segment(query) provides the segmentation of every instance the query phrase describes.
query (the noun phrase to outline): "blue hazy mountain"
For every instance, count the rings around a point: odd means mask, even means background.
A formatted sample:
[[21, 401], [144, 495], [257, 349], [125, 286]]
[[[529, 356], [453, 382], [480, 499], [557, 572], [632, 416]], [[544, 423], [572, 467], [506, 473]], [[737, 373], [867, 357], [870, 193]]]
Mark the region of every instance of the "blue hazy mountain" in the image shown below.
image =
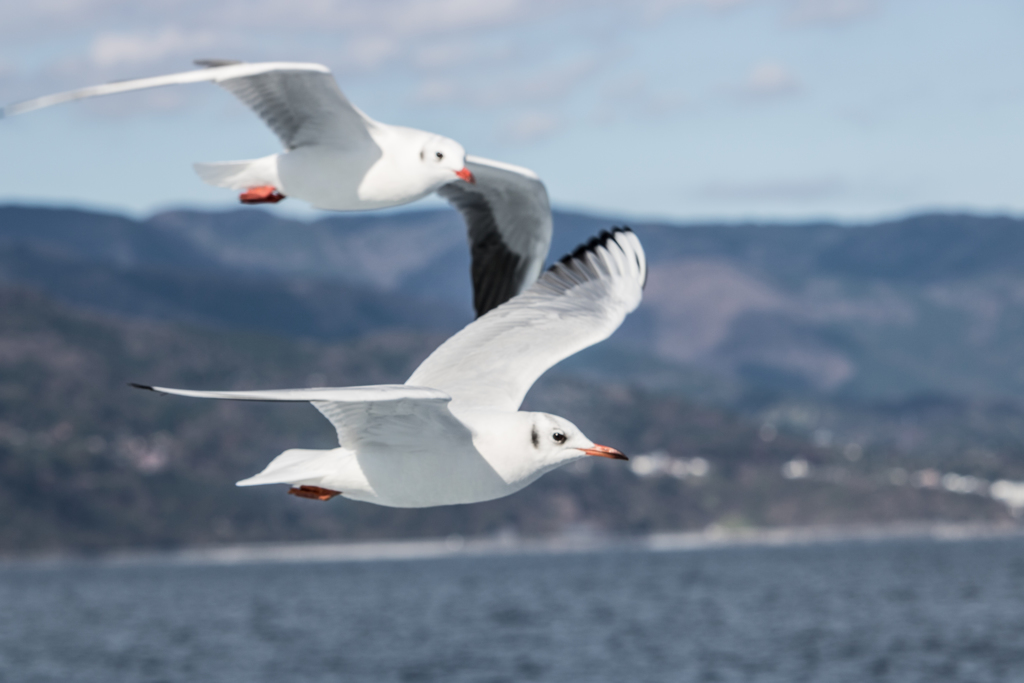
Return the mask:
[[[293, 499], [277, 487], [238, 491], [232, 482], [256, 471], [285, 447], [329, 447], [335, 435], [310, 406], [248, 405], [155, 397], [126, 387], [128, 381], [213, 389], [399, 383], [440, 341], [472, 318], [464, 225], [452, 210], [334, 216], [306, 224], [256, 210], [164, 213], [142, 221], [81, 211], [0, 207], [0, 519], [0, 551], [308, 538], [364, 538], [517, 532], [536, 535], [588, 528], [623, 533], [733, 525], [1007, 519], [1006, 508], [986, 497], [906, 484], [908, 471], [950, 471], [991, 480], [1024, 478], [1024, 372], [1024, 267], [1021, 220], [937, 214], [872, 225], [634, 225], [649, 254], [650, 274], [644, 304], [612, 339], [569, 360], [545, 376], [527, 398], [526, 408], [564, 414], [597, 440], [677, 467], [699, 457], [709, 465], [706, 477], [643, 473], [616, 462], [554, 472], [515, 496], [482, 505], [407, 511], [343, 502], [323, 506]], [[558, 212], [552, 259], [620, 220]], [[794, 458], [810, 462], [812, 478], [789, 480], [779, 474], [782, 464]]]
[[[730, 402], [752, 394], [833, 396], [874, 399], [933, 393], [981, 397], [1024, 396], [1024, 346], [1019, 343], [1024, 316], [1024, 221], [1005, 217], [926, 215], [870, 225], [796, 224], [633, 225], [645, 243], [651, 272], [644, 304], [609, 344], [569, 361], [576, 369], [630, 376], [662, 389], [689, 388]], [[471, 319], [468, 253], [462, 219], [452, 210], [337, 215], [305, 223], [250, 209], [219, 213], [171, 211], [142, 221], [78, 211], [0, 207], [0, 279], [36, 288], [61, 301], [114, 313], [324, 339], [344, 339], [381, 329], [453, 332]], [[620, 220], [556, 211], [552, 260]]]
[[[703, 475], [638, 473], [631, 462], [582, 462], [549, 474], [516, 495], [483, 504], [402, 511], [339, 499], [324, 505], [286, 495], [285, 485], [236, 489], [234, 482], [262, 469], [273, 456], [291, 447], [328, 448], [338, 443], [332, 426], [308, 404], [205, 401], [162, 396], [128, 387], [129, 381], [192, 387], [248, 388], [399, 383], [442, 338], [424, 333], [391, 331], [335, 342], [290, 338], [258, 332], [125, 317], [73, 308], [30, 291], [0, 287], [0, 520], [0, 556], [21, 551], [96, 550], [119, 546], [167, 547], [225, 542], [327, 538], [348, 539], [513, 533], [537, 535], [588, 530], [623, 533], [703, 528], [710, 524], [763, 526], [814, 523], [869, 523], [911, 519], [1006, 520], [1006, 508], [985, 497], [886, 484], [879, 476], [894, 467], [942, 466], [977, 475], [1021, 475], [1024, 456], [1002, 451], [975, 463], [956, 447], [954, 457], [940, 460], [929, 446], [908, 454], [883, 441], [866, 445], [866, 457], [855, 468], [844, 458], [841, 441], [828, 448], [813, 444], [808, 434], [780, 423], [777, 437], [765, 441], [759, 418], [620, 383], [594, 382], [568, 372], [550, 372], [528, 396], [525, 408], [566, 414], [595, 440], [679, 466], [704, 461]], [[1024, 409], [1001, 404], [995, 412], [947, 402], [929, 412], [889, 406], [878, 411], [904, 428], [927, 429], [940, 420], [947, 445], [961, 440], [964, 417], [1001, 420], [1007, 428], [969, 433], [967, 439], [1005, 437], [1024, 422]], [[831, 479], [790, 481], [779, 475], [782, 464], [795, 457], [807, 459]]]

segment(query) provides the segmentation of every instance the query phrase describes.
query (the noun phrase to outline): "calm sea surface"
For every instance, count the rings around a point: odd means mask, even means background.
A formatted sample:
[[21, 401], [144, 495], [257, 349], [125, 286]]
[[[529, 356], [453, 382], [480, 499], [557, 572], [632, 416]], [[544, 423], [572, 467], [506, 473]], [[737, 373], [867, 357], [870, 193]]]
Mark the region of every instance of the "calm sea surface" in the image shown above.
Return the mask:
[[346, 563], [197, 566], [8, 565], [0, 568], [0, 680], [7, 682], [284, 682], [497, 681], [618, 682], [669, 681], [860, 682], [1024, 681], [1024, 540], [1005, 539], [949, 543], [923, 540], [821, 544], [812, 546], [725, 548], [668, 553], [618, 551], [576, 555], [506, 556]]

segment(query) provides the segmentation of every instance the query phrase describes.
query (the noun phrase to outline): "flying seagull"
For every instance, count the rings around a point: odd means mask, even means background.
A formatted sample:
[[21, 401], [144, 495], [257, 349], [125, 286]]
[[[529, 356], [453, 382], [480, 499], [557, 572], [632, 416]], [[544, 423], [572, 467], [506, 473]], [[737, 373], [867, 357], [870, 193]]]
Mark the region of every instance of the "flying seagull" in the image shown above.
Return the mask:
[[340, 446], [329, 450], [290, 449], [274, 458], [261, 473], [238, 482], [239, 486], [290, 484], [289, 494], [323, 501], [337, 496], [393, 507], [426, 507], [487, 501], [514, 493], [555, 468], [587, 456], [626, 460], [619, 450], [594, 443], [566, 418], [544, 413], [518, 411], [526, 393], [541, 374], [561, 360], [610, 336], [639, 304], [646, 278], [646, 262], [641, 243], [629, 229], [616, 228], [595, 238], [551, 267], [526, 291], [473, 322], [438, 347], [402, 385], [248, 391], [197, 391], [133, 385], [162, 393], [204, 398], [268, 401], [310, 401], [336, 428]]
[[37, 98], [0, 109], [1, 118], [83, 98], [178, 84], [213, 82], [228, 90], [260, 116], [282, 142], [286, 151], [256, 159], [193, 165], [200, 178], [209, 184], [243, 191], [240, 198], [243, 203], [276, 203], [287, 197], [301, 199], [320, 209], [338, 211], [368, 210], [402, 205], [436, 192], [460, 210], [467, 223], [471, 250], [475, 309], [478, 316], [525, 290], [539, 276], [550, 245], [552, 222], [547, 190], [534, 172], [518, 166], [467, 155], [459, 142], [433, 133], [374, 121], [344, 97], [329, 69], [321, 64], [282, 62], [248, 63], [220, 60], [197, 60], [198, 70], [94, 86]]

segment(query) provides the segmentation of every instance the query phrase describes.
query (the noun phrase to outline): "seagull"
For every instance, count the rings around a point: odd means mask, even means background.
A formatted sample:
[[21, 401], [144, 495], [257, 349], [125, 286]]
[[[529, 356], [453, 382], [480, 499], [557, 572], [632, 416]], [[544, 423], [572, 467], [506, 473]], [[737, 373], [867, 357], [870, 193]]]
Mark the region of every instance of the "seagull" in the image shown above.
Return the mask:
[[337, 496], [391, 507], [416, 508], [481, 502], [511, 495], [553, 469], [588, 456], [627, 460], [619, 450], [594, 443], [567, 419], [550, 414], [518, 410], [526, 394], [538, 377], [558, 362], [610, 336], [640, 303], [647, 270], [643, 248], [634, 233], [626, 227], [604, 232], [552, 266], [527, 291], [479, 317], [438, 347], [415, 371], [404, 385], [387, 385], [254, 391], [196, 391], [135, 384], [138, 388], [188, 397], [265, 401], [309, 401], [336, 427], [340, 447], [326, 450], [290, 449], [275, 457], [262, 472], [236, 483], [240, 486], [289, 484], [288, 494], [324, 501]]
[[475, 311], [478, 317], [524, 290], [540, 276], [553, 233], [547, 189], [535, 173], [523, 167], [468, 155], [460, 144], [450, 138], [420, 130], [374, 121], [345, 98], [329, 69], [321, 64], [289, 62], [246, 63], [227, 60], [196, 60], [201, 69], [167, 75], [103, 84], [37, 98], [0, 108], [0, 118], [85, 98], [171, 85], [212, 81], [229, 91], [252, 109], [280, 139], [286, 151], [256, 159], [194, 164], [195, 171], [207, 184], [243, 191], [239, 199], [246, 204], [275, 203], [292, 196], [322, 210], [347, 211], [378, 209], [406, 204], [437, 192], [461, 212], [468, 226]]

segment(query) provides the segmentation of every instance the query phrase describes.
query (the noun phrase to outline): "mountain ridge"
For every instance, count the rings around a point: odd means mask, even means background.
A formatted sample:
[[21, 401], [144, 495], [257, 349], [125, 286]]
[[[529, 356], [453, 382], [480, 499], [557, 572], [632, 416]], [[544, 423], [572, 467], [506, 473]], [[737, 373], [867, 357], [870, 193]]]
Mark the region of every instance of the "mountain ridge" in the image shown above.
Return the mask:
[[[523, 409], [552, 411], [570, 418], [595, 440], [622, 448], [634, 458], [629, 463], [583, 461], [547, 475], [516, 495], [482, 504], [401, 511], [342, 499], [320, 504], [285, 495], [285, 485], [236, 489], [234, 482], [257, 471], [286, 447], [329, 448], [337, 443], [332, 426], [307, 404], [206, 401], [163, 396], [130, 388], [129, 382], [200, 388], [241, 389], [401, 382], [443, 337], [412, 332], [380, 332], [361, 339], [327, 343], [252, 332], [123, 317], [72, 308], [31, 291], [0, 287], [0, 520], [0, 556], [59, 550], [88, 553], [116, 547], [173, 547], [276, 540], [402, 538], [513, 533], [529, 536], [587, 532], [626, 534], [703, 528], [713, 524], [735, 527], [825, 523], [867, 523], [906, 519], [1007, 521], [1007, 508], [990, 498], [888, 482], [891, 467], [921, 468], [940, 464], [921, 456], [910, 457], [887, 445], [866, 444], [863, 463], [849, 463], [841, 445], [817, 445], [810, 434], [776, 417], [778, 432], [767, 439], [760, 419], [621, 384], [595, 382], [558, 370], [546, 374], [530, 392]], [[1024, 475], [1024, 454], [1000, 449], [998, 455], [981, 453], [965, 460], [955, 453], [942, 466], [979, 476]], [[818, 478], [790, 479], [779, 475], [791, 459], [810, 464]], [[1011, 431], [1024, 425], [1024, 408], [1003, 405], [998, 411]], [[941, 404], [935, 418], [946, 424], [955, 404]], [[906, 409], [899, 421], [915, 418]]]
[[[650, 274], [643, 304], [612, 338], [569, 359], [544, 375], [527, 397], [524, 408], [562, 413], [594, 438], [638, 456], [620, 467], [576, 466], [550, 474], [515, 496], [477, 506], [398, 511], [341, 501], [324, 507], [292, 499], [276, 488], [240, 492], [232, 485], [287, 447], [330, 447], [332, 430], [309, 406], [247, 406], [140, 395], [127, 382], [223, 390], [401, 382], [436, 345], [472, 318], [464, 227], [455, 211], [328, 217], [312, 226], [251, 209], [218, 214], [175, 212], [140, 221], [76, 211], [0, 207], [0, 518], [0, 553], [63, 548], [83, 551], [137, 545], [155, 547], [307, 538], [390, 538], [514, 532], [533, 536], [591, 530], [624, 534], [724, 526], [889, 522], [893, 520], [1007, 520], [1008, 509], [981, 492], [998, 478], [1024, 479], [1024, 366], [1024, 268], [1018, 247], [1024, 224], [1016, 219], [929, 215], [872, 226], [845, 227], [836, 224], [696, 226], [633, 223], [649, 254]], [[618, 221], [556, 211], [553, 259]]]
[[[983, 397], [1024, 397], [1024, 352], [1015, 337], [1024, 320], [1024, 221], [1015, 218], [961, 214], [928, 214], [855, 227], [823, 222], [794, 224], [674, 224], [633, 222], [649, 256], [650, 274], [644, 303], [609, 343], [634, 366], [651, 357], [678, 377], [712, 376], [725, 401], [765, 393], [890, 399], [932, 392]], [[451, 209], [329, 216], [306, 224], [250, 208], [218, 213], [173, 210], [139, 221], [78, 211], [0, 207], [0, 280], [36, 288], [65, 301], [119, 313], [198, 322], [328, 340], [350, 338], [376, 329], [454, 331], [472, 319], [468, 252], [462, 218]], [[620, 220], [556, 211], [551, 261]], [[614, 372], [614, 367], [594, 363], [592, 371]]]

